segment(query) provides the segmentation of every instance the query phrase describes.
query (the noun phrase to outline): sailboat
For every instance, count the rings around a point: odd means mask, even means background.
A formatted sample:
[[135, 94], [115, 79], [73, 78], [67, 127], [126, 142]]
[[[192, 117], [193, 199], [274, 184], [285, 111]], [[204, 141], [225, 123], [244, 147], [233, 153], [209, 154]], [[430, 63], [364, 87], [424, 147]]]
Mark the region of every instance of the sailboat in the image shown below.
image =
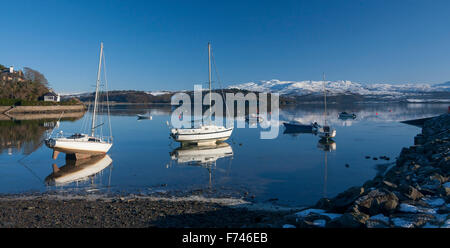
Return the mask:
[[328, 140], [335, 137], [336, 135], [336, 130], [327, 124], [327, 117], [326, 98], [325, 78], [325, 75], [323, 75], [323, 79], [324, 97], [324, 125], [317, 128], [317, 134], [321, 139]]
[[[210, 145], [219, 142], [227, 140], [231, 135], [234, 127], [227, 128], [219, 125], [215, 125], [211, 123], [211, 115], [209, 124], [201, 124], [200, 127], [195, 128], [172, 128], [170, 135], [175, 141], [187, 144], [193, 143], [199, 145]], [[209, 83], [209, 102], [211, 107], [211, 46], [208, 42], [208, 61]]]
[[[90, 135], [81, 133], [76, 133], [67, 137], [64, 137], [61, 131], [60, 135], [54, 138], [49, 137], [45, 141], [45, 143], [49, 148], [69, 154], [77, 153], [100, 154], [106, 154], [113, 145], [111, 127], [109, 119], [110, 114], [108, 96], [106, 90], [106, 103], [110, 132], [109, 136], [104, 137], [96, 133], [96, 130], [105, 123], [98, 124], [97, 121], [99, 109], [99, 90], [102, 64], [105, 60], [103, 52], [103, 43], [101, 43], [100, 54], [97, 77], [95, 96], [92, 118], [91, 122]], [[105, 74], [105, 82], [106, 80], [106, 72]]]

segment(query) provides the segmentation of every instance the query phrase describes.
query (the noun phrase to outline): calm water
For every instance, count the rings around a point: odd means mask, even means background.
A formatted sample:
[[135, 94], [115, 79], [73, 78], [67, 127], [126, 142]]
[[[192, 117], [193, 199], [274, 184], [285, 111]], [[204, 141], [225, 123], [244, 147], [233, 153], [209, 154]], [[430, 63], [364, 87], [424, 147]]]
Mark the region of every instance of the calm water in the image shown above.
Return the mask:
[[[437, 115], [447, 111], [447, 105], [429, 104], [370, 104], [372, 105], [336, 106], [329, 106], [329, 121], [337, 130], [334, 147], [323, 147], [318, 141], [318, 137], [308, 133], [286, 134], [281, 124], [278, 138], [271, 140], [259, 140], [260, 128], [235, 129], [232, 136], [225, 145], [211, 150], [186, 149], [177, 152], [178, 144], [170, 140], [168, 136], [169, 131], [166, 122], [170, 117], [170, 107], [143, 107], [117, 106], [113, 108], [111, 119], [115, 142], [109, 153], [113, 162], [100, 172], [83, 180], [55, 186], [47, 185], [44, 180], [52, 173], [55, 163], [59, 168], [67, 163], [62, 153], [56, 160], [51, 159], [52, 151], [42, 144], [45, 133], [51, 130], [57, 121], [45, 120], [21, 121], [0, 121], [0, 194], [54, 191], [63, 192], [90, 193], [94, 192], [133, 193], [176, 192], [180, 193], [193, 192], [223, 196], [241, 196], [258, 201], [265, 201], [276, 198], [279, 204], [288, 205], [311, 205], [323, 196], [331, 197], [352, 186], [359, 185], [375, 176], [380, 165], [392, 162], [399, 153], [402, 147], [412, 145], [414, 135], [420, 132], [419, 128], [400, 123], [399, 121]], [[280, 111], [280, 120], [296, 120], [306, 123], [322, 120], [322, 106], [302, 105], [294, 107], [285, 108]], [[83, 118], [76, 120], [62, 120], [55, 132], [61, 129], [66, 133], [78, 132], [86, 118], [91, 118], [88, 112]], [[344, 121], [337, 118], [339, 111], [349, 111], [357, 113], [357, 119]], [[148, 112], [152, 113], [152, 119], [138, 121], [135, 114]], [[366, 159], [365, 156], [389, 156], [391, 161]], [[202, 163], [209, 159], [215, 163]]]

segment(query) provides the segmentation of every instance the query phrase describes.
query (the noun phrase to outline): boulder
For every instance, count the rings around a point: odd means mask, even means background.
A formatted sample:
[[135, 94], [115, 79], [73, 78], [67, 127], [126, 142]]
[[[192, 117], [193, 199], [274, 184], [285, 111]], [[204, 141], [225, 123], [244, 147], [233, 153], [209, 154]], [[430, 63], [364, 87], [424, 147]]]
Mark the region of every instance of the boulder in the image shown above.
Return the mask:
[[333, 212], [342, 213], [346, 211], [353, 203], [356, 199], [360, 197], [364, 192], [364, 188], [362, 187], [352, 187], [347, 190], [342, 193], [341, 193], [331, 200], [332, 208]]
[[332, 228], [336, 227], [357, 228], [365, 227], [366, 222], [369, 218], [369, 215], [359, 212], [349, 212], [351, 213], [346, 213], [344, 214], [340, 217], [332, 220], [327, 223], [327, 227], [331, 227]]
[[388, 214], [394, 212], [397, 207], [399, 200], [395, 194], [386, 190], [375, 189], [371, 191], [366, 195], [362, 196], [355, 201], [355, 204], [358, 210], [371, 215], [375, 215], [380, 213], [384, 213]]
[[333, 205], [330, 199], [326, 198], [321, 198], [316, 204], [313, 208], [319, 209], [330, 210], [333, 208]]
[[408, 198], [412, 200], [416, 200], [421, 198], [425, 196], [420, 192], [420, 191], [413, 187], [409, 185], [405, 185], [401, 187], [400, 186], [400, 191]]

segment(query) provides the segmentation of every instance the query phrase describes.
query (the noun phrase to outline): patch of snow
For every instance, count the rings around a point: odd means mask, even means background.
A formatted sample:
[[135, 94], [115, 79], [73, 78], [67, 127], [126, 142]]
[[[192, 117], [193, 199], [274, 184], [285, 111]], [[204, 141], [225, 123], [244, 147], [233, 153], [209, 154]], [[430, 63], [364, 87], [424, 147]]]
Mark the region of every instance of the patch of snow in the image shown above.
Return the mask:
[[[448, 91], [450, 87], [442, 85], [434, 85], [423, 83], [387, 84], [389, 83], [364, 84], [353, 82], [347, 80], [329, 81], [282, 81], [275, 79], [270, 80], [264, 80], [257, 82], [249, 82], [230, 86], [227, 88], [241, 89], [259, 92], [272, 92], [287, 95], [303, 95], [323, 93], [323, 88], [324, 82], [328, 94], [349, 94], [374, 95], [390, 97], [395, 96], [406, 96], [420, 92], [429, 92]], [[415, 102], [419, 99], [410, 99], [410, 102]], [[432, 99], [439, 101], [444, 101], [447, 99]]]
[[316, 226], [321, 227], [325, 227], [326, 223], [326, 220], [322, 219], [318, 219], [314, 221], [313, 220], [313, 225]]
[[378, 214], [378, 215], [371, 216], [370, 219], [371, 220], [375, 220], [383, 222], [387, 224], [389, 224], [389, 217], [387, 217], [382, 214]]
[[395, 227], [407, 228], [411, 228], [414, 227], [414, 224], [411, 222], [407, 220], [400, 218], [393, 218], [392, 221]]
[[157, 96], [172, 93], [168, 91], [149, 91], [151, 92], [147, 92], [145, 93], [150, 94], [154, 96]]
[[294, 214], [298, 217], [303, 217], [303, 218], [307, 216], [311, 213], [321, 214], [325, 212], [325, 210], [321, 209], [308, 209], [301, 211]]
[[444, 223], [445, 224], [440, 227], [442, 228], [450, 228], [450, 219], [446, 220], [446, 222]]
[[296, 228], [296, 226], [289, 224], [285, 224], [281, 227], [284, 228]]
[[404, 212], [412, 213], [416, 213], [420, 210], [417, 207], [409, 204], [403, 203], [402, 204], [401, 202], [399, 211]]

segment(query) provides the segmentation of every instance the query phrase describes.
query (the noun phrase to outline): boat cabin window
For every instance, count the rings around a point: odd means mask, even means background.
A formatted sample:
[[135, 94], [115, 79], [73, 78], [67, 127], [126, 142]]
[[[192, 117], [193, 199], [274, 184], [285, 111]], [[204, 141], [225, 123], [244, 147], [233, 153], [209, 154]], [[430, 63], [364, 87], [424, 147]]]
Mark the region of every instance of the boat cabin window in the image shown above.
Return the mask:
[[89, 138], [88, 141], [93, 142], [100, 142], [100, 140], [96, 138]]
[[76, 133], [72, 135], [68, 138], [77, 139], [75, 138], [80, 138], [84, 137], [84, 135], [79, 133]]

